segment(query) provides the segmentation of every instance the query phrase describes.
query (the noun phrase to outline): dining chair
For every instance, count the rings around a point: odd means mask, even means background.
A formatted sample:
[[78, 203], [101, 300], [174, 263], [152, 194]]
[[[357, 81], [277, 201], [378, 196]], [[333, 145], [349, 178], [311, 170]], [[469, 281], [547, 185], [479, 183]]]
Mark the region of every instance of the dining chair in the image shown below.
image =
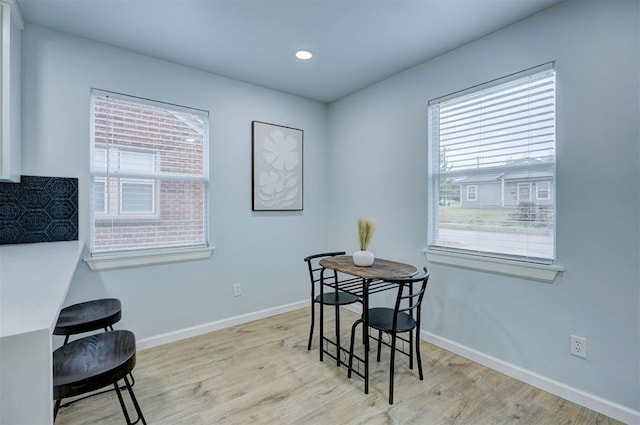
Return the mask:
[[[316, 295], [316, 286], [319, 286], [319, 290], [322, 290], [321, 279], [321, 273], [323, 268], [318, 264], [321, 259], [345, 254], [344, 250], [339, 252], [330, 252], [315, 254], [309, 256], [303, 259], [307, 263], [309, 273], [311, 289], [311, 320], [307, 350], [311, 349], [315, 319], [315, 305], [321, 302], [325, 305], [331, 305], [335, 306], [336, 333], [336, 342], [339, 348], [339, 331], [340, 327], [339, 314], [339, 306], [351, 304], [360, 301], [359, 297], [342, 291], [332, 291], [323, 293], [323, 295]], [[337, 272], [333, 271], [331, 278], [337, 280]]]
[[[398, 286], [394, 308], [378, 307], [368, 309], [368, 327], [378, 330], [377, 341], [377, 361], [380, 361], [382, 344], [390, 346], [389, 404], [393, 404], [395, 356], [396, 351], [409, 356], [409, 368], [413, 370], [413, 351], [415, 345], [415, 353], [419, 374], [419, 379], [423, 381], [423, 373], [419, 347], [420, 343], [419, 338], [421, 315], [421, 307], [430, 274], [425, 266], [422, 273], [409, 278], [386, 280]], [[354, 353], [354, 344], [356, 327], [364, 321], [361, 317], [352, 326], [349, 354], [348, 377], [351, 378]], [[408, 352], [397, 346], [397, 338], [410, 346]], [[383, 341], [383, 333], [390, 335], [390, 344]], [[397, 335], [409, 332], [408, 339]]]

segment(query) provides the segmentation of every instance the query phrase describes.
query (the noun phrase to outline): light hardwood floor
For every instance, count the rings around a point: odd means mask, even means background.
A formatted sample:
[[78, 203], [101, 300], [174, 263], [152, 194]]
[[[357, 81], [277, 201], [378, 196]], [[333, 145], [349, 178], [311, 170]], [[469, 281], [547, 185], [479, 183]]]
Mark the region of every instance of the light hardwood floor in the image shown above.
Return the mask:
[[[409, 424], [430, 425], [539, 424], [544, 425], [563, 424], [621, 424], [616, 421], [518, 381], [424, 342], [421, 346], [425, 380], [419, 381], [416, 369], [409, 371], [407, 357], [396, 357], [395, 404], [388, 405], [388, 355], [384, 355], [380, 364], [372, 362], [369, 395], [363, 394], [363, 380], [355, 376], [349, 380], [344, 367], [339, 368], [329, 359], [319, 363], [316, 334], [312, 351], [306, 349], [310, 313], [307, 308], [138, 352], [134, 388], [148, 424], [194, 425], [321, 424]], [[74, 403], [60, 411], [56, 424], [125, 424], [115, 393], [111, 392]], [[356, 315], [342, 309], [343, 341], [348, 344], [348, 330]], [[328, 330], [333, 330], [333, 323], [327, 322]]]

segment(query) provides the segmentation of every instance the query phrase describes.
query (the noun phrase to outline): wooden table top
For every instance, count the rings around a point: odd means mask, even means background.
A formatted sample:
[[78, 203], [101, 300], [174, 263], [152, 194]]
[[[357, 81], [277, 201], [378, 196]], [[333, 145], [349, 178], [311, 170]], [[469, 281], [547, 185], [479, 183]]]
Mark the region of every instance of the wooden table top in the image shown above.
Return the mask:
[[366, 279], [381, 279], [383, 280], [410, 277], [417, 273], [417, 269], [413, 266], [407, 264], [376, 258], [371, 266], [364, 267], [362, 266], [356, 266], [353, 262], [352, 256], [336, 256], [321, 259], [319, 264], [323, 267]]

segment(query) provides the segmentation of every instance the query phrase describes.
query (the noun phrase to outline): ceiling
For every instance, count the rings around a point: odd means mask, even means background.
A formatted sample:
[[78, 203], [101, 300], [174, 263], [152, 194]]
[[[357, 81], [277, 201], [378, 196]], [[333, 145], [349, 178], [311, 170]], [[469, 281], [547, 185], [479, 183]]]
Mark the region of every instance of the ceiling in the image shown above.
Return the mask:
[[[25, 22], [50, 28], [209, 72], [326, 103], [330, 102], [536, 13], [563, 0], [16, 0]], [[293, 56], [297, 49], [311, 49], [315, 54], [311, 60], [301, 61]]]

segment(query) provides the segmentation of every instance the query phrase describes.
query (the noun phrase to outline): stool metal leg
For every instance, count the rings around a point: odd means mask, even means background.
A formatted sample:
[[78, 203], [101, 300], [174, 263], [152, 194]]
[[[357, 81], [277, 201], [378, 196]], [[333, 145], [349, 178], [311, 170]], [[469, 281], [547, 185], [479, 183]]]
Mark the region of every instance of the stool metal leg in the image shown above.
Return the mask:
[[126, 385], [137, 413], [138, 415], [138, 420], [141, 420], [144, 425], [147, 425], [146, 421], [143, 415], [140, 407], [136, 397], [135, 396], [132, 387], [132, 383], [130, 384], [126, 376], [125, 375], [124, 380]]
[[126, 376], [124, 378], [125, 384], [130, 396], [137, 414], [137, 418], [133, 423], [131, 420], [123, 398], [122, 393], [119, 386], [117, 382], [114, 385], [125, 419], [128, 425], [132, 425], [136, 424], [141, 421], [145, 425], [147, 425], [146, 421], [143, 415], [140, 407], [129, 382]]
[[61, 401], [62, 400], [56, 400], [54, 407], [53, 419], [55, 423], [55, 421], [56, 417], [60, 407]]

